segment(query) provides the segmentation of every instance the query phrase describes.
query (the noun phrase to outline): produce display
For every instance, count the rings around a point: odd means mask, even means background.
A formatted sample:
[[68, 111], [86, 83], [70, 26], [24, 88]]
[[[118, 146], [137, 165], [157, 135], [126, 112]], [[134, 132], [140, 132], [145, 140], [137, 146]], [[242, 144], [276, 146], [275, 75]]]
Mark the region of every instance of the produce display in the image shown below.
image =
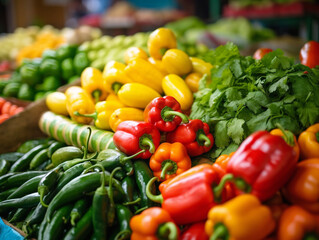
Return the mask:
[[[175, 240], [200, 239], [254, 239], [259, 240], [318, 239], [319, 235], [319, 143], [318, 139], [319, 127], [319, 77], [317, 52], [301, 49], [300, 63], [284, 55], [280, 49], [260, 49], [252, 56], [242, 56], [237, 46], [230, 43], [194, 56], [181, 48], [177, 38], [172, 29], [161, 27], [148, 34], [145, 43], [129, 45], [115, 56], [110, 55], [98, 64], [94, 62], [90, 52], [98, 50], [86, 43], [78, 47], [71, 45], [65, 46], [74, 53], [70, 59], [75, 59], [78, 54], [87, 54], [88, 64], [82, 64], [76, 73], [80, 81], [79, 86], [68, 86], [64, 92], [50, 91], [45, 98], [45, 104], [49, 110], [42, 113], [38, 123], [40, 129], [47, 137], [25, 141], [16, 151], [0, 154], [0, 216], [23, 231], [26, 239], [165, 239]], [[54, 75], [56, 67], [44, 72]], [[51, 60], [60, 55], [57, 48], [55, 56], [46, 58]]]
[[25, 109], [23, 108], [25, 107], [19, 106], [5, 99], [0, 97], [0, 124], [4, 121], [8, 119], [12, 116], [21, 112]]

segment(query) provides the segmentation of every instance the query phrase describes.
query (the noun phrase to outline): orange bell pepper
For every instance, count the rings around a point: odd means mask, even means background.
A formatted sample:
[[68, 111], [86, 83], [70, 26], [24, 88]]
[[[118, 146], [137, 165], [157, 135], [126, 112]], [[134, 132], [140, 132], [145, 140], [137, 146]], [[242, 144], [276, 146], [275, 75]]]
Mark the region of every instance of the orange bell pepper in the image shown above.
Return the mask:
[[193, 72], [191, 73], [190, 73], [186, 76], [185, 81], [187, 85], [193, 93], [198, 91], [199, 86], [199, 82], [200, 80], [203, 76], [202, 74], [194, 72]]
[[149, 163], [150, 167], [153, 172], [154, 176], [158, 178], [163, 181], [174, 177], [179, 174], [191, 168], [191, 160], [188, 154], [187, 155], [187, 150], [182, 143], [176, 142], [172, 144], [165, 142], [160, 145], [152, 156]]
[[[285, 131], [285, 133], [283, 133], [283, 129], [277, 128], [270, 131], [270, 134], [275, 135], [282, 136], [289, 145], [291, 145], [296, 153], [296, 159], [299, 159], [300, 153], [300, 149], [296, 136], [292, 133], [288, 131]], [[292, 142], [292, 138], [293, 136], [293, 140]]]
[[275, 229], [275, 223], [270, 210], [267, 206], [262, 205], [256, 196], [249, 194], [242, 194], [228, 201], [223, 204], [212, 207], [208, 214], [208, 218], [205, 225], [205, 232], [209, 235], [211, 240], [212, 239], [245, 240], [252, 239], [256, 240], [263, 239], [269, 235]]
[[307, 159], [302, 161], [297, 164], [295, 172], [292, 177], [283, 189], [283, 192], [287, 199], [294, 204], [299, 205], [309, 211], [315, 213], [319, 213], [319, 158], [313, 158], [311, 159]]
[[289, 207], [285, 210], [281, 216], [279, 223], [277, 234], [277, 240], [308, 240], [306, 239], [313, 240], [319, 238], [319, 216], [313, 215], [302, 208], [298, 206], [294, 205]]
[[213, 164], [212, 166], [214, 170], [218, 173], [220, 180], [226, 173], [227, 164], [230, 159], [234, 153], [233, 151], [232, 153], [228, 154], [230, 155], [224, 154], [219, 156]]
[[316, 123], [308, 128], [299, 135], [298, 142], [300, 147], [301, 155], [301, 159], [314, 158], [318, 158], [319, 156], [319, 123]]
[[152, 207], [143, 211], [141, 214], [133, 216], [130, 221], [130, 227], [132, 231], [131, 240], [148, 240], [169, 239], [179, 239], [179, 232], [178, 228], [172, 219], [167, 211], [159, 207]]

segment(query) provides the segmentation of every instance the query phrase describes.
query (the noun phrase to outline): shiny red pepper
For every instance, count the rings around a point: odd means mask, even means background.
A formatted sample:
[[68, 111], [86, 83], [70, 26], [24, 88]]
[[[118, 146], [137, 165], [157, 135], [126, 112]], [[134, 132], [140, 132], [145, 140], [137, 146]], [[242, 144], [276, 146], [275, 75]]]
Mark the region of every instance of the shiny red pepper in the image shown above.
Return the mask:
[[169, 132], [175, 130], [181, 122], [188, 123], [188, 117], [182, 113], [180, 104], [174, 97], [170, 96], [160, 97], [156, 98], [150, 102], [144, 111], [144, 118], [145, 122], [148, 122], [152, 124], [162, 132]]
[[153, 184], [157, 179], [157, 177], [152, 178], [148, 183], [146, 189], [147, 196], [153, 201], [158, 202], [162, 204], [162, 208], [168, 211], [175, 223], [179, 225], [188, 224], [204, 220], [207, 218], [207, 214], [211, 207], [215, 206], [216, 204], [225, 200], [224, 196], [225, 190], [223, 189], [216, 191], [213, 188], [219, 183], [218, 174], [215, 172], [210, 164], [200, 164], [174, 177], [163, 182], [159, 185], [159, 189], [162, 195], [153, 195], [151, 192], [151, 188]]
[[209, 125], [205, 123], [198, 119], [194, 119], [189, 121], [189, 123], [179, 125], [174, 131], [167, 133], [167, 141], [171, 143], [176, 142], [181, 142], [187, 149], [189, 156], [198, 156], [208, 151], [212, 148], [214, 141], [213, 135], [210, 132]]
[[183, 230], [180, 240], [208, 240], [209, 238], [205, 231], [205, 221], [200, 221], [202, 222], [198, 222], [186, 227], [185, 230]]
[[160, 144], [160, 134], [159, 130], [152, 125], [152, 124], [140, 121], [122, 121], [118, 126], [116, 131], [113, 136], [113, 140], [116, 147], [121, 151], [128, 155], [132, 155], [137, 153], [143, 150], [146, 150], [136, 156], [135, 159], [137, 158], [148, 159]]
[[319, 42], [313, 41], [309, 41], [307, 42], [306, 42], [302, 48], [301, 48], [299, 56], [301, 63], [302, 64], [307, 66], [311, 68], [313, 68], [319, 65]]
[[292, 175], [296, 167], [297, 162], [296, 153], [292, 147], [286, 143], [284, 139], [277, 135], [272, 135], [266, 131], [257, 131], [249, 136], [240, 146], [228, 162], [226, 171], [227, 173], [220, 182], [230, 181], [234, 184], [238, 191], [238, 194], [244, 192], [249, 192], [257, 197], [262, 201], [269, 199], [287, 182]]

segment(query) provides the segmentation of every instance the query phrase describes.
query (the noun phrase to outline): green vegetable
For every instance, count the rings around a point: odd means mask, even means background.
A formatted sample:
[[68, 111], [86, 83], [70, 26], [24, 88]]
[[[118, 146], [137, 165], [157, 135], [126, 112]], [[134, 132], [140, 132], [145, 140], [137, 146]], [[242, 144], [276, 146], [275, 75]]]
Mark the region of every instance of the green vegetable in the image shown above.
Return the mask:
[[[48, 141], [47, 137], [42, 139], [37, 139], [25, 141], [23, 144], [21, 144], [17, 150], [17, 155], [21, 157], [21, 156], [20, 152], [21, 153], [23, 154], [28, 152], [29, 151], [33, 148], [40, 144], [42, 144]], [[5, 155], [1, 153], [0, 158], [2, 158], [2, 155]], [[11, 157], [14, 158], [14, 156]]]
[[48, 76], [44, 78], [43, 83], [36, 86], [37, 90], [43, 91], [45, 92], [49, 91], [53, 91], [55, 90], [62, 85], [61, 79], [59, 77], [55, 76], [51, 75], [53, 76]]
[[65, 59], [70, 58], [74, 58], [74, 56], [77, 50], [77, 46], [76, 45], [72, 45], [67, 44], [63, 45], [56, 50], [56, 56], [58, 60], [62, 62]]
[[4, 95], [2, 96], [9, 97], [17, 97], [18, 95], [21, 84], [22, 83], [10, 82], [4, 87], [2, 94]]
[[52, 155], [51, 159], [54, 166], [58, 166], [60, 163], [77, 158], [82, 158], [83, 156], [83, 151], [77, 147], [71, 146], [66, 146], [56, 150]]
[[0, 202], [0, 212], [7, 212], [11, 210], [12, 209], [19, 208], [34, 207], [38, 204], [39, 200], [39, 194], [37, 193], [32, 193], [19, 198], [11, 199]]
[[43, 59], [41, 60], [50, 59], [56, 59], [56, 55], [57, 55], [55, 50], [49, 49], [45, 50], [42, 54], [41, 58]]
[[62, 72], [62, 77], [66, 80], [67, 80], [76, 74], [75, 73], [75, 72], [73, 64], [73, 59], [71, 58], [66, 58], [68, 59], [64, 59], [61, 64]]
[[19, 91], [17, 96], [19, 99], [32, 101], [34, 97], [34, 91], [33, 89], [29, 84], [25, 83], [20, 86]]
[[70, 221], [72, 226], [75, 226], [78, 221], [85, 213], [91, 205], [91, 204], [88, 198], [82, 198], [75, 202], [75, 203], [71, 211], [70, 216]]
[[41, 74], [39, 68], [39, 66], [33, 63], [29, 63], [25, 65], [24, 65], [20, 68], [21, 80], [24, 83], [26, 83], [32, 86], [40, 82], [41, 82]]
[[52, 76], [59, 77], [60, 75], [60, 69], [59, 62], [55, 59], [48, 58], [43, 60], [40, 66], [40, 71], [42, 75], [47, 77], [48, 76]]
[[5, 174], [9, 171], [11, 165], [7, 160], [1, 159], [0, 159], [0, 176], [4, 175]]
[[282, 51], [278, 49], [268, 54], [262, 60], [255, 60], [249, 56], [245, 57], [240, 55], [236, 46], [230, 43], [226, 45], [218, 47], [215, 51], [208, 52], [203, 58], [207, 61], [211, 62], [215, 67], [211, 70], [211, 79], [203, 78], [200, 82], [199, 91], [194, 95], [195, 99], [191, 111], [190, 119], [199, 118], [209, 124], [215, 138], [215, 146], [211, 153], [211, 157], [215, 158], [222, 154], [236, 150], [240, 143], [248, 136], [252, 133], [258, 130], [270, 130], [274, 128], [277, 122], [297, 135], [311, 125], [319, 121], [319, 77], [309, 68], [300, 64], [294, 64], [294, 60], [284, 56]]
[[80, 76], [82, 72], [86, 67], [90, 66], [90, 62], [86, 53], [85, 52], [81, 52], [75, 55], [73, 62], [76, 74]]

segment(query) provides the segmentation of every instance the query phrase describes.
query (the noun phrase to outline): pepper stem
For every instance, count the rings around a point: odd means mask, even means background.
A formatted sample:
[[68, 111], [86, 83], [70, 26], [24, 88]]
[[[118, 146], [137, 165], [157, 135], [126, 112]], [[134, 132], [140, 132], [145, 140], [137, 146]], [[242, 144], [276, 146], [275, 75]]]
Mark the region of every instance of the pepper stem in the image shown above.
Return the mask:
[[277, 123], [276, 122], [276, 127], [278, 127], [281, 131], [283, 134], [283, 138], [287, 144], [293, 147], [295, 146], [294, 137], [293, 133], [289, 131], [284, 129], [281, 124]]
[[124, 202], [123, 204], [124, 206], [133, 205], [139, 203], [141, 200], [141, 198], [137, 198], [136, 200], [128, 202]]
[[178, 231], [176, 225], [172, 222], [167, 222], [160, 225], [157, 230], [157, 234], [156, 234], [160, 240], [161, 239], [176, 240], [178, 235]]
[[109, 189], [108, 187], [109, 191], [108, 192], [110, 200], [110, 204], [111, 206], [115, 206], [114, 199], [113, 194], [114, 196], [112, 186], [114, 184], [112, 184], [114, 176], [117, 171], [121, 170], [121, 167], [116, 167], [111, 173], [109, 180]]
[[123, 84], [118, 82], [114, 82], [112, 85], [112, 87], [111, 87], [115, 94], [117, 95], [117, 94], [119, 90], [122, 86]]
[[229, 235], [227, 227], [224, 224], [220, 223], [214, 227], [214, 231], [212, 237], [211, 235], [210, 240], [219, 240], [224, 239], [222, 240], [228, 239], [227, 236]]
[[114, 239], [117, 240], [131, 239], [130, 238], [131, 234], [131, 230], [123, 230], [121, 231], [116, 235]]
[[101, 95], [101, 90], [97, 89], [98, 90], [94, 90], [92, 93], [92, 95], [94, 99], [95, 103], [97, 103], [98, 102]]
[[89, 141], [91, 137], [92, 129], [89, 127], [86, 128], [90, 131], [89, 132], [87, 139], [86, 145], [83, 150], [84, 154], [83, 155], [83, 159], [87, 159], [88, 150], [89, 142]]
[[162, 203], [163, 202], [163, 198], [161, 194], [159, 195], [153, 195], [151, 189], [151, 188], [154, 182], [158, 180], [158, 178], [156, 177], [152, 177], [154, 178], [150, 179], [146, 186], [146, 194], [148, 198], [152, 201], [159, 203]]
[[142, 150], [132, 155], [125, 157], [124, 156], [121, 160], [121, 162], [124, 161], [124, 162], [132, 159], [142, 153], [145, 152], [145, 149], [142, 149]]
[[165, 180], [166, 173], [167, 174], [172, 174], [176, 173], [177, 168], [177, 164], [173, 161], [169, 159], [162, 162], [162, 169], [160, 177], [161, 180]]
[[305, 235], [303, 239], [304, 240], [318, 240], [318, 236], [319, 237], [317, 234], [313, 233], [309, 233]]
[[82, 117], [86, 117], [93, 118], [96, 122], [97, 118], [98, 113], [96, 112], [95, 112], [91, 114], [82, 114], [77, 111], [76, 112], [75, 110], [74, 115]]
[[206, 134], [201, 132], [201, 133], [198, 134], [197, 137], [198, 142], [203, 143], [202, 145], [206, 146], [204, 147], [209, 147], [211, 145], [211, 141], [206, 135]]
[[239, 178], [235, 178], [233, 174], [228, 174], [224, 175], [220, 182], [217, 186], [213, 188], [214, 197], [215, 201], [220, 202], [221, 200], [221, 196], [224, 189], [225, 185], [227, 182], [231, 182], [235, 184], [236, 187], [242, 191], [246, 192], [250, 192], [251, 190], [251, 186], [246, 183], [243, 179]]
[[147, 147], [150, 153], [154, 153], [155, 151], [155, 146], [151, 138], [152, 137], [150, 137], [147, 135], [143, 135], [140, 140], [140, 147], [143, 149], [147, 149]]
[[40, 201], [41, 205], [47, 208], [48, 206], [43, 200], [44, 194], [45, 196], [46, 189], [42, 187], [43, 188], [39, 187], [38, 191], [40, 196]]
[[161, 114], [162, 117], [165, 122], [173, 121], [174, 117], [177, 116], [181, 118], [183, 123], [187, 123], [189, 122], [188, 117], [184, 114], [180, 112], [172, 110], [171, 108], [166, 106], [162, 109]]

